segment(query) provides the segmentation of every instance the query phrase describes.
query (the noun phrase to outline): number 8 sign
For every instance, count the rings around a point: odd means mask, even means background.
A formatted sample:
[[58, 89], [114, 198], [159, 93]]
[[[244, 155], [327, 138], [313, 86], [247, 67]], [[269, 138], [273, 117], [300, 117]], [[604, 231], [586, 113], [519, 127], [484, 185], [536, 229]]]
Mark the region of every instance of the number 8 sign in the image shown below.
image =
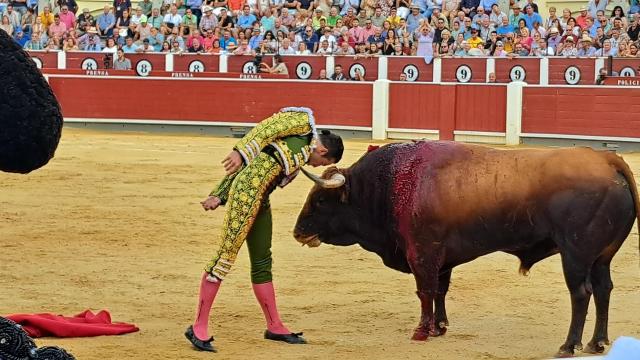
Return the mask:
[[456, 78], [458, 82], [465, 83], [469, 82], [471, 80], [472, 76], [472, 71], [470, 67], [466, 65], [460, 65], [456, 70]]

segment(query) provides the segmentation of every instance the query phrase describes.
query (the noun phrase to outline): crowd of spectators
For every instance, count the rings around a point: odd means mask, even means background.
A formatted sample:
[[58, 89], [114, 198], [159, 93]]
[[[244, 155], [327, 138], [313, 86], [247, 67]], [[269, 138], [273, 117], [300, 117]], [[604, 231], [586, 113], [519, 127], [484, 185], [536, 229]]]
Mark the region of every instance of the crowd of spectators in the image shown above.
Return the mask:
[[0, 0], [1, 29], [14, 37], [16, 42], [30, 50], [82, 51], [111, 52], [116, 56], [118, 49], [125, 54], [142, 52], [231, 54], [242, 55], [271, 54], [387, 56], [415, 55], [430, 58], [440, 56], [602, 56], [639, 57], [640, 7], [637, 0], [607, 10], [608, 0], [590, 0], [575, 17], [567, 8], [560, 12], [552, 6], [545, 15], [538, 14], [538, 7], [533, 0], [514, 1], [488, 0], [166, 0], [159, 2], [143, 0], [134, 5], [128, 0], [114, 0], [96, 17], [86, 8], [80, 12], [75, 0], [60, 0], [39, 10], [35, 0]]

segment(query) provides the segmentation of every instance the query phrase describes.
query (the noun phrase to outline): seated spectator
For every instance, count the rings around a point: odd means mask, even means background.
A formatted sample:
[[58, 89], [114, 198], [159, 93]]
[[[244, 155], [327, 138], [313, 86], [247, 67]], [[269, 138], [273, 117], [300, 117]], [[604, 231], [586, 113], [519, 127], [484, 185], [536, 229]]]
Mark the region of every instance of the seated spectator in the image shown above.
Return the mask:
[[328, 80], [325, 69], [321, 69], [318, 76], [317, 80]]
[[610, 39], [605, 39], [602, 44], [602, 48], [598, 49], [595, 54], [595, 56], [600, 57], [605, 57], [614, 56], [614, 58], [617, 54], [616, 49], [612, 47]]
[[298, 47], [296, 51], [296, 55], [309, 55], [311, 54], [310, 49], [309, 51], [305, 42], [299, 42], [298, 45]]
[[123, 49], [124, 53], [134, 53], [137, 51], [138, 47], [139, 46], [135, 45], [132, 37], [127, 37], [126, 40], [126, 42], [124, 46], [122, 46], [122, 51]]
[[223, 50], [230, 52], [234, 51], [238, 45], [237, 46], [238, 43], [236, 39], [232, 37], [231, 38], [231, 33], [228, 29], [223, 32], [223, 36], [220, 40], [220, 45]]
[[239, 46], [234, 50], [232, 51], [233, 55], [250, 55], [254, 56], [255, 55], [255, 51], [251, 48], [248, 41], [246, 40], [242, 40]]
[[116, 42], [113, 38], [108, 38], [106, 41], [105, 47], [102, 50], [102, 52], [109, 53], [111, 53], [115, 55], [117, 54], [118, 46]]
[[182, 54], [183, 50], [180, 44], [177, 40], [173, 40], [171, 43], [171, 50], [168, 52], [175, 54]]
[[77, 19], [78, 29], [85, 29], [86, 26], [93, 27], [97, 24], [94, 18], [90, 13], [89, 9], [88, 8], [84, 8], [82, 14], [79, 15]]
[[3, 15], [2, 18], [2, 22], [0, 25], [0, 29], [4, 30], [9, 36], [13, 36], [14, 34], [14, 27], [10, 22], [9, 18], [7, 15]]
[[350, 46], [348, 42], [342, 42], [342, 43], [339, 48], [335, 53], [335, 55], [346, 56], [351, 55], [355, 55], [355, 50]]
[[184, 36], [189, 35], [198, 29], [198, 20], [197, 16], [193, 13], [191, 8], [187, 8], [185, 14], [182, 19], [180, 26], [180, 33]]
[[335, 65], [334, 67], [334, 71], [332, 75], [330, 77], [331, 80], [340, 81], [344, 81], [348, 80], [348, 77], [345, 76], [345, 74], [343, 74], [342, 67], [341, 65]]
[[[137, 44], [139, 45], [141, 44], [143, 40], [150, 38], [152, 33], [152, 30], [156, 30], [156, 35], [158, 31], [154, 28], [148, 23], [146, 18], [142, 20], [142, 21], [137, 27], [135, 31], [135, 35], [134, 40], [136, 40]], [[155, 44], [151, 44], [152, 47]]]
[[145, 39], [142, 41], [142, 45], [137, 48], [136, 51], [138, 53], [151, 53], [155, 52], [155, 51], [154, 47], [150, 45], [150, 43], [149, 39]]
[[487, 83], [496, 83], [497, 81], [496, 74], [494, 72], [490, 72], [488, 75]]
[[179, 45], [180, 49], [184, 49], [186, 48], [185, 43], [183, 37], [179, 35], [179, 31], [178, 27], [174, 27], [171, 31], [170, 35], [166, 37], [166, 40], [172, 45], [174, 41], [179, 43]]
[[373, 56], [382, 55], [382, 51], [381, 50], [377, 45], [376, 43], [370, 43], [368, 47], [367, 52], [368, 55]]
[[199, 31], [200, 30], [194, 30], [191, 35], [187, 37], [186, 44], [185, 46], [188, 48], [192, 46], [193, 45], [193, 41], [197, 39], [199, 41], [200, 45], [204, 47], [204, 39], [201, 35]]
[[507, 53], [504, 49], [504, 45], [502, 41], [497, 41], [492, 48], [489, 53], [490, 56], [499, 57], [506, 57]]
[[67, 29], [66, 25], [62, 22], [61, 23], [60, 18], [58, 14], [54, 15], [54, 23], [49, 26], [49, 30], [48, 35], [49, 37], [53, 37], [55, 36], [59, 38], [62, 38], [67, 30]]
[[25, 33], [20, 29], [18, 29], [14, 37], [14, 41], [15, 41], [22, 47], [24, 47], [29, 40], [29, 36], [25, 35]]
[[566, 38], [562, 44], [558, 48], [559, 52], [558, 54], [559, 56], [570, 57], [574, 57], [578, 55], [578, 53], [577, 49], [574, 45], [574, 40], [572, 36]]
[[43, 43], [40, 32], [34, 32], [30, 40], [25, 44], [24, 48], [27, 50], [44, 50], [46, 43]]
[[160, 10], [157, 8], [153, 8], [151, 11], [151, 15], [147, 17], [147, 21], [152, 27], [158, 29], [156, 30], [161, 30], [163, 23], [164, 17], [160, 14]]
[[169, 12], [165, 15], [163, 21], [163, 25], [169, 30], [167, 31], [173, 32], [174, 27], [175, 28], [179, 30], [179, 28], [182, 22], [183, 18], [178, 14], [178, 10], [176, 6], [177, 5], [171, 5]]
[[577, 52], [577, 56], [582, 57], [590, 57], [595, 56], [596, 51], [597, 51], [595, 47], [594, 48], [592, 44], [593, 42], [592, 40], [588, 35], [584, 34], [580, 41], [580, 47]]
[[503, 12], [501, 10], [498, 4], [494, 3], [491, 7], [491, 12], [489, 15], [490, 23], [495, 29], [503, 24], [503, 20], [506, 19], [508, 23], [508, 16]]
[[97, 29], [90, 27], [86, 32], [86, 33], [78, 38], [77, 46], [80, 50], [85, 51], [101, 51], [101, 42], [98, 33]]
[[[367, 37], [369, 38], [365, 41], [370, 44], [374, 43], [379, 46], [382, 46], [384, 43], [384, 38], [382, 35], [382, 31], [379, 27], [374, 30], [374, 35]], [[426, 22], [425, 20], [423, 24], [427, 24], [427, 20]]]
[[122, 12], [122, 16], [117, 19], [115, 28], [118, 33], [122, 35], [126, 33], [126, 36], [130, 37], [134, 36], [135, 27], [131, 22], [131, 18], [128, 11], [125, 10]]
[[51, 25], [54, 21], [54, 15], [51, 11], [51, 7], [49, 5], [45, 5], [42, 12], [38, 17], [39, 18], [41, 23], [44, 28], [44, 32], [45, 34], [48, 29], [49, 25]]
[[78, 49], [78, 47], [74, 39], [69, 37], [64, 42], [63, 48], [62, 50], [66, 52], [69, 51], [77, 51]]
[[206, 52], [206, 51], [199, 39], [199, 38], [196, 37], [191, 40], [191, 44], [192, 45], [187, 48], [187, 52], [192, 53], [197, 53], [201, 54]]
[[[639, 46], [637, 43], [631, 43], [629, 46], [629, 51], [627, 57], [640, 57]], [[640, 68], [639, 71], [640, 73]]]
[[471, 37], [466, 41], [470, 44], [471, 48], [477, 48], [478, 44], [482, 44], [484, 43], [483, 39], [478, 36], [478, 30], [474, 28], [472, 28], [471, 31]]
[[150, 0], [144, 0], [138, 2], [138, 7], [140, 7], [142, 11], [143, 14], [148, 18], [151, 16], [153, 7], [153, 2]]
[[131, 23], [133, 26], [137, 26], [143, 22], [143, 21], [147, 22], [148, 18], [147, 17], [143, 12], [142, 8], [138, 6], [135, 10], [135, 14], [134, 12], [132, 16], [131, 14]]
[[485, 56], [484, 47], [483, 43], [481, 42], [476, 45], [476, 47], [472, 47], [467, 51], [467, 55], [470, 56]]
[[111, 37], [113, 34], [113, 30], [116, 24], [116, 20], [114, 16], [111, 12], [109, 6], [104, 6], [103, 13], [98, 17], [96, 25], [98, 33], [98, 35], [102, 36]]
[[220, 40], [216, 38], [208, 49], [206, 48], [205, 47], [205, 51], [210, 54], [214, 54], [217, 55], [221, 53], [223, 49], [221, 48], [220, 44]]
[[70, 9], [65, 5], [63, 5], [59, 14], [58, 15], [60, 19], [61, 22], [64, 23], [67, 29], [71, 29], [75, 28], [76, 24], [76, 17], [74, 13], [68, 10]]
[[114, 60], [113, 67], [114, 70], [132, 70], [131, 61], [125, 57], [125, 53], [122, 49], [118, 49], [120, 50], [117, 50], [117, 56]]
[[292, 55], [296, 54], [296, 51], [291, 44], [291, 42], [289, 38], [284, 38], [280, 47], [278, 51], [278, 54], [283, 55]]
[[459, 47], [455, 50], [454, 55], [454, 56], [463, 57], [468, 55], [471, 48], [469, 44], [465, 39], [464, 41], [462, 41]]
[[329, 47], [329, 43], [327, 40], [323, 40], [321, 43], [320, 47], [317, 49], [316, 54], [321, 55], [332, 55], [333, 53], [333, 49]]
[[251, 13], [249, 5], [244, 5], [242, 10], [242, 14], [237, 17], [237, 26], [241, 29], [247, 29], [252, 27], [254, 22], [258, 20], [257, 19], [255, 15]]
[[277, 54], [273, 56], [272, 65], [273, 66], [270, 66], [264, 62], [260, 63], [260, 67], [265, 71], [271, 74], [275, 74], [288, 75], [288, 70], [280, 55]]

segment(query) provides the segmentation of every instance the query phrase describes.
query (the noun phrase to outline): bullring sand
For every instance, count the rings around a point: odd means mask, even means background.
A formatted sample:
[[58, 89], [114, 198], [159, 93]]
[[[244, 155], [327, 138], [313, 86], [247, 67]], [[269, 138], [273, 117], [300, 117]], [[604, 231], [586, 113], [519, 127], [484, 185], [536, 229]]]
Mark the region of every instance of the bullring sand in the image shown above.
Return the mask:
[[[281, 315], [292, 330], [302, 331], [311, 344], [298, 346], [263, 341], [264, 319], [250, 289], [247, 248], [242, 249], [236, 266], [224, 284], [215, 303], [211, 321], [219, 354], [193, 352], [182, 333], [194, 316], [200, 274], [220, 232], [223, 210], [204, 213], [199, 204], [223, 174], [220, 162], [236, 140], [216, 137], [101, 132], [66, 128], [56, 157], [48, 166], [28, 176], [0, 174], [0, 314], [20, 312], [49, 312], [71, 315], [88, 308], [110, 310], [115, 321], [134, 322], [142, 331], [122, 336], [67, 339], [38, 339], [38, 345], [61, 345], [81, 359], [299, 359], [535, 359], [551, 357], [564, 340], [570, 319], [570, 304], [557, 255], [535, 266], [527, 278], [518, 274], [518, 259], [498, 252], [455, 269], [448, 298], [449, 328], [447, 335], [416, 344], [409, 339], [419, 319], [419, 306], [412, 277], [384, 267], [378, 257], [357, 247], [341, 248], [324, 245], [316, 249], [301, 248], [292, 237], [293, 225], [312, 183], [302, 177], [271, 196], [274, 213], [274, 272]], [[612, 263], [615, 288], [612, 295], [609, 333], [612, 341], [620, 335], [640, 336], [640, 279], [637, 226]], [[353, 163], [365, 150], [369, 142], [347, 140], [343, 166]], [[592, 302], [583, 340], [585, 344], [591, 337], [595, 320]], [[640, 154], [624, 155], [640, 181]]]

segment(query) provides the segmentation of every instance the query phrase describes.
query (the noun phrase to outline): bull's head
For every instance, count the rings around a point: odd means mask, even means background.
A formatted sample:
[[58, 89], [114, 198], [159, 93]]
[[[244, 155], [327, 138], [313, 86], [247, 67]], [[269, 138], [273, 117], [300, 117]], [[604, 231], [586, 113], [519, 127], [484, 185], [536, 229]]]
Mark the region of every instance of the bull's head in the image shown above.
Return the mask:
[[312, 180], [315, 184], [308, 196], [305, 204], [299, 215], [294, 231], [294, 237], [298, 242], [311, 247], [317, 247], [323, 242], [335, 245], [352, 245], [356, 241], [349, 240], [343, 225], [348, 222], [348, 206], [347, 202], [348, 194], [348, 186], [345, 186], [348, 175], [345, 170], [341, 170], [335, 167], [331, 167], [325, 171], [321, 177], [312, 174], [303, 169], [304, 174]]

